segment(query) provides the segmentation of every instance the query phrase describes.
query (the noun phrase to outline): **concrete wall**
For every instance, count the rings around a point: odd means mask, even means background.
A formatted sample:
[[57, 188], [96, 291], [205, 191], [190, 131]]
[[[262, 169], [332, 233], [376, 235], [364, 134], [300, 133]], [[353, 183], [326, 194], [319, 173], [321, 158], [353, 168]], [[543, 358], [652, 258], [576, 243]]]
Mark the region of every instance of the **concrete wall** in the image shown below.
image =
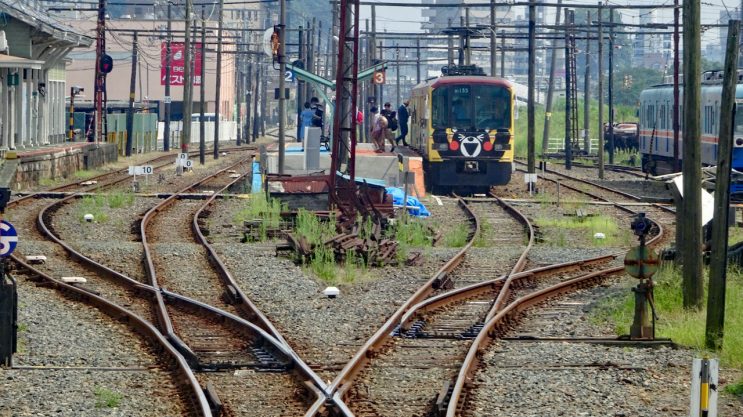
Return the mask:
[[37, 186], [42, 179], [62, 179], [72, 177], [76, 171], [94, 169], [108, 163], [116, 161], [118, 156], [116, 144], [88, 144], [81, 147], [66, 148], [53, 153], [48, 152], [22, 156], [15, 172], [14, 181], [10, 184], [13, 190], [22, 190]]

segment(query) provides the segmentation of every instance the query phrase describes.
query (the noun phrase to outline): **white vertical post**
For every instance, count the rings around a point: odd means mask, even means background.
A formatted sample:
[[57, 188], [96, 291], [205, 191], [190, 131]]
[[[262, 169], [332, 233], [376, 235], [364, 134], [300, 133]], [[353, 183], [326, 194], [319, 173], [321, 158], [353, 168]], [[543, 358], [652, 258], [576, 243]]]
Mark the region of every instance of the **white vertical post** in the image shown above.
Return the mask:
[[[6, 82], [0, 88], [2, 92], [0, 95], [0, 107], [2, 107], [0, 118], [2, 118], [2, 141], [1, 146], [4, 150], [8, 148], [8, 131], [10, 124], [10, 108], [8, 104], [9, 101], [8, 96], [9, 88]], [[0, 74], [2, 74], [2, 79], [7, 81], [7, 78], [9, 71], [8, 69], [0, 69]]]
[[[690, 404], [690, 417], [717, 417], [717, 403], [718, 391], [719, 363], [717, 359], [708, 359], [707, 370], [703, 369], [704, 365], [703, 359], [695, 358], [692, 365], [692, 374]], [[701, 391], [707, 389], [705, 393]]]

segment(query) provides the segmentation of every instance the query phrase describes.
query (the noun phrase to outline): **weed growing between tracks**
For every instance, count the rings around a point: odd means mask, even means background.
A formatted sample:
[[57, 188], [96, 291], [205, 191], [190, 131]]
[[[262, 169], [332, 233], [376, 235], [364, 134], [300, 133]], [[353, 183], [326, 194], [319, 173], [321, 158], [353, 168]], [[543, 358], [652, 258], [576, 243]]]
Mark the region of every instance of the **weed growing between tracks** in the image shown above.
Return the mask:
[[79, 204], [79, 210], [78, 217], [81, 222], [85, 222], [84, 217], [85, 214], [93, 214], [95, 222], [99, 223], [108, 221], [108, 208], [114, 209], [118, 208], [131, 206], [134, 202], [134, 195], [129, 192], [116, 192], [109, 194], [100, 194], [92, 196], [87, 196], [83, 197]]
[[245, 221], [259, 221], [259, 227], [260, 241], [267, 241], [267, 231], [270, 229], [275, 229], [279, 228], [281, 220], [281, 212], [288, 209], [280, 200], [267, 197], [264, 193], [251, 194], [247, 202], [246, 206], [235, 215], [235, 222], [238, 226], [242, 226]]
[[94, 390], [94, 394], [96, 398], [95, 408], [114, 408], [119, 406], [124, 395], [103, 387], [96, 387]]
[[[535, 222], [545, 236], [554, 236], [554, 238], [547, 239], [546, 243], [553, 246], [562, 247], [572, 246], [621, 247], [631, 246], [634, 240], [630, 231], [620, 228], [614, 219], [603, 214], [584, 218], [575, 216], [574, 217], [558, 218], [538, 217]], [[594, 239], [595, 233], [604, 233], [605, 239]]]
[[[706, 296], [704, 308], [699, 311], [691, 311], [683, 309], [682, 282], [681, 270], [670, 264], [664, 264], [654, 278], [655, 284], [654, 297], [659, 318], [656, 324], [656, 336], [667, 337], [680, 344], [700, 351], [704, 351], [706, 316]], [[720, 358], [723, 366], [743, 369], [743, 314], [739, 314], [743, 309], [743, 271], [729, 268], [727, 276], [725, 328], [722, 352], [709, 354]], [[596, 321], [613, 325], [617, 334], [628, 334], [634, 312], [634, 296], [627, 288], [624, 297], [613, 297], [600, 305], [594, 318]], [[737, 395], [743, 394], [743, 382], [730, 388]]]

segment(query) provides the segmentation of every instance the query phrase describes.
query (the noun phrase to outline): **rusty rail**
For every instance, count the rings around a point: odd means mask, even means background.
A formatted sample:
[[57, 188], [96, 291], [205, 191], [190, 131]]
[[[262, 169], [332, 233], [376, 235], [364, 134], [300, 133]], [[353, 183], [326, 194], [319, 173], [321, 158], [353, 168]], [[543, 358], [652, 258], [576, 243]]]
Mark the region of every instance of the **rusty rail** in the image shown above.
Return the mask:
[[360, 349], [344, 367], [328, 388], [332, 392], [335, 405], [345, 415], [353, 415], [342, 401], [343, 396], [356, 376], [365, 366], [369, 360], [386, 341], [392, 331], [398, 324], [400, 319], [408, 309], [426, 298], [443, 284], [448, 274], [461, 264], [467, 251], [472, 245], [476, 237], [480, 232], [480, 221], [471, 210], [464, 200], [458, 199], [459, 203], [465, 211], [470, 221], [474, 226], [474, 231], [463, 248], [443, 266], [400, 307], [388, 319]]

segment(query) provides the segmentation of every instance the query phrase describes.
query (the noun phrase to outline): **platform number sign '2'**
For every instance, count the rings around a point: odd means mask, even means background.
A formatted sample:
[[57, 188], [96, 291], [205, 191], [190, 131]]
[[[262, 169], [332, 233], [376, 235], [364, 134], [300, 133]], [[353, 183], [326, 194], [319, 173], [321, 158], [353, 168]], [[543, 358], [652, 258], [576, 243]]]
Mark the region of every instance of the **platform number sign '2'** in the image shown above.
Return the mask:
[[10, 256], [15, 249], [18, 241], [17, 233], [15, 229], [12, 224], [4, 220], [0, 221], [0, 257], [6, 257]]

